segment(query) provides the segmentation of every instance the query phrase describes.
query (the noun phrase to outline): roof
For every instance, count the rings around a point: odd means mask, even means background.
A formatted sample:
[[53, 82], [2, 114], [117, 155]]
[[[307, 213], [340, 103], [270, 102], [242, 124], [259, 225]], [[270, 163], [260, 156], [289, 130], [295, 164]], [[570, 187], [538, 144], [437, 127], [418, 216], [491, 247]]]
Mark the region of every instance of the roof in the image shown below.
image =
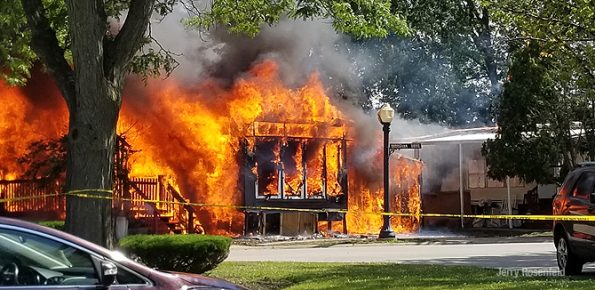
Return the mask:
[[420, 143], [423, 145], [431, 145], [448, 143], [457, 144], [465, 144], [469, 143], [478, 144], [484, 143], [487, 139], [495, 139], [497, 131], [497, 127], [486, 127], [451, 130], [446, 132], [433, 135], [430, 135], [408, 138], [399, 141], [403, 142]]
[[[496, 125], [491, 127], [482, 127], [466, 129], [460, 129], [450, 130], [446, 132], [430, 135], [408, 138], [400, 140], [400, 142], [415, 143], [420, 143], [424, 145], [453, 144], [482, 144], [489, 139], [495, 139], [497, 134], [498, 128]], [[571, 133], [574, 138], [584, 136], [584, 129], [570, 129]], [[529, 137], [529, 134], [525, 135]]]

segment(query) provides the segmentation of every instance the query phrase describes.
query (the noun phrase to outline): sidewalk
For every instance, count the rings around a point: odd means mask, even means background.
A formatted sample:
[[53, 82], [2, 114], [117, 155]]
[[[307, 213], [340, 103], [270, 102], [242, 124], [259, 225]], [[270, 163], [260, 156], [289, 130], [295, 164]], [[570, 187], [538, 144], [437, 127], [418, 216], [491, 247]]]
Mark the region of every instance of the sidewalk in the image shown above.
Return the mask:
[[379, 244], [418, 245], [442, 245], [465, 244], [491, 244], [514, 243], [546, 243], [552, 241], [552, 236], [550, 231], [525, 230], [520, 229], [471, 229], [457, 232], [437, 231], [423, 231], [419, 233], [409, 234], [397, 234], [396, 240], [378, 240], [376, 236], [367, 236], [363, 235], [355, 236], [348, 236], [328, 238], [317, 236], [287, 237], [277, 236], [269, 236], [265, 237], [259, 236], [238, 238], [233, 241], [233, 247], [250, 248], [250, 247], [263, 248], [325, 248], [348, 245], [353, 246]]

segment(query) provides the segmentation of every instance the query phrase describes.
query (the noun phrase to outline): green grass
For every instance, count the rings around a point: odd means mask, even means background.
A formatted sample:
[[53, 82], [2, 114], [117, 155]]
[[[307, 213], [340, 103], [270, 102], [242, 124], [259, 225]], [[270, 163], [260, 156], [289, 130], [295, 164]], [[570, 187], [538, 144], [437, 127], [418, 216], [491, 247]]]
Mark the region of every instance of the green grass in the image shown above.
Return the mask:
[[356, 263], [304, 263], [282, 262], [224, 262], [215, 269], [207, 273], [207, 275], [225, 279], [251, 289], [404, 289], [516, 289], [520, 290], [539, 289], [592, 289], [595, 280], [594, 276], [582, 276], [570, 278], [564, 277], [524, 277], [500, 276], [498, 270], [467, 266], [410, 265], [398, 264]]

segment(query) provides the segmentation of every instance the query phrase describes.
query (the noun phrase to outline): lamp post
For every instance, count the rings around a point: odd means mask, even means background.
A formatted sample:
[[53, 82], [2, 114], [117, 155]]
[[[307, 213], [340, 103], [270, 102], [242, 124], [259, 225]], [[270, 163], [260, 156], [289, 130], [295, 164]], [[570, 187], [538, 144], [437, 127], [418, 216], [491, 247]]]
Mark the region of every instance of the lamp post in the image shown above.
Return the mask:
[[379, 234], [379, 239], [394, 239], [396, 236], [391, 226], [390, 221], [390, 216], [387, 214], [390, 212], [389, 179], [389, 139], [390, 125], [394, 117], [394, 111], [389, 104], [385, 103], [381, 107], [378, 112], [378, 118], [380, 122], [383, 126], [384, 140], [383, 151], [384, 149], [383, 159], [384, 165], [384, 206], [383, 225], [381, 230]]

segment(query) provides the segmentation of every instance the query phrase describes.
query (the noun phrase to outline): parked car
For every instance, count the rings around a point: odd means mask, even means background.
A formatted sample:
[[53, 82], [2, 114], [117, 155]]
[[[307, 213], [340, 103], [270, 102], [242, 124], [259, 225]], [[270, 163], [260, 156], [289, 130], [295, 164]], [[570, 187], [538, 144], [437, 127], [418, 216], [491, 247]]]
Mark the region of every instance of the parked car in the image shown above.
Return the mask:
[[[553, 236], [557, 251], [557, 259], [558, 265], [565, 275], [571, 275], [580, 274], [585, 263], [595, 261], [595, 222], [583, 221], [566, 221], [558, 219], [554, 221]], [[581, 164], [567, 175], [563, 184], [553, 201], [553, 215], [572, 215], [579, 216], [595, 214], [595, 163], [591, 162]]]
[[114, 252], [64, 232], [28, 222], [0, 217], [0, 289], [45, 289], [107, 289], [111, 290], [128, 289], [245, 289], [226, 281], [194, 274], [167, 272], [149, 268], [133, 261], [118, 252]]

